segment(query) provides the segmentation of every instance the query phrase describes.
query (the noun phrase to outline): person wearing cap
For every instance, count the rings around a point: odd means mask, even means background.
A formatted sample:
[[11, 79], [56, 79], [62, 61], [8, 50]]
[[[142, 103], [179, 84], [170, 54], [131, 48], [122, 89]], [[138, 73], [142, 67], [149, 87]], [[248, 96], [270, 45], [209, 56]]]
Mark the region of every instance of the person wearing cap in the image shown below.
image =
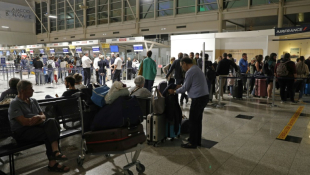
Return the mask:
[[129, 89], [130, 95], [131, 96], [135, 96], [141, 98], [146, 98], [151, 97], [152, 94], [151, 93], [148, 89], [144, 88], [145, 80], [146, 79], [142, 76], [138, 76], [134, 79], [135, 87], [133, 87]]

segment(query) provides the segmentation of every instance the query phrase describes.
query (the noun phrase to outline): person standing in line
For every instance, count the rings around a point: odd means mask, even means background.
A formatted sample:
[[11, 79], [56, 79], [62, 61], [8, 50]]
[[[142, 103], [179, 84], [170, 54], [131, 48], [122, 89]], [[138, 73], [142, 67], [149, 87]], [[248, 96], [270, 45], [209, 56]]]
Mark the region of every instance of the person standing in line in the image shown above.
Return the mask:
[[112, 80], [111, 79], [110, 75], [111, 77], [110, 73], [111, 75], [110, 65], [110, 60], [111, 62], [110, 57], [108, 57], [105, 59], [104, 60], [106, 63], [106, 75], [105, 73], [106, 81]]
[[305, 60], [305, 63], [308, 67], [310, 71], [310, 56]]
[[[167, 74], [171, 66], [175, 60], [175, 57], [171, 57], [170, 59], [170, 63], [164, 67], [163, 66], [162, 71], [165, 72], [163, 73], [167, 75]], [[174, 72], [172, 73], [171, 73], [167, 79], [169, 81], [172, 76], [174, 76]]]
[[65, 58], [65, 62], [66, 60], [69, 65], [71, 63], [71, 61], [68, 54], [66, 54]]
[[55, 64], [54, 61], [52, 57], [49, 57], [49, 60], [47, 61], [48, 75], [48, 80], [50, 80], [50, 83], [53, 84], [53, 78], [54, 80], [53, 72], [56, 67], [55, 68]]
[[110, 60], [111, 64], [111, 77], [112, 81], [115, 79], [113, 78], [114, 76], [113, 72], [114, 70], [114, 65], [116, 58], [114, 53], [111, 53], [111, 62]]
[[[175, 76], [176, 84], [178, 85], [182, 85], [184, 81], [183, 71], [181, 66], [180, 62], [183, 57], [183, 53], [179, 53], [178, 56], [178, 60], [175, 60], [171, 66], [166, 76], [166, 79], [168, 79], [168, 78], [173, 71], [174, 71], [175, 75], [174, 78]], [[180, 104], [183, 105], [184, 98], [186, 101], [187, 104], [188, 102], [188, 98], [186, 94], [184, 93], [182, 93], [180, 101]]]
[[189, 58], [192, 59], [193, 63], [193, 65], [197, 65], [197, 61], [194, 57], [194, 52], [190, 52]]
[[61, 72], [62, 82], [66, 81], [65, 80], [65, 79], [67, 72], [67, 68], [66, 70], [68, 63], [69, 62], [65, 61], [65, 59], [61, 57], [60, 68], [61, 68]]
[[103, 55], [100, 55], [100, 58], [99, 56], [100, 60], [98, 62], [98, 64], [99, 70], [98, 70], [100, 82], [101, 85], [105, 85], [106, 81], [106, 75], [107, 71], [106, 70], [107, 62], [105, 60]]
[[196, 61], [196, 65], [198, 65], [198, 61], [200, 57], [200, 55], [201, 54], [197, 53], [196, 52], [194, 60]]
[[306, 63], [305, 65], [305, 58], [306, 57], [302, 56], [299, 58], [299, 62], [297, 63], [296, 64], [297, 78], [302, 78], [295, 81], [295, 90], [299, 85], [299, 96], [298, 100], [299, 102], [303, 102], [302, 99], [302, 97], [304, 93], [304, 91], [306, 80], [305, 78], [308, 78], [309, 74], [309, 69], [307, 65]]
[[274, 73], [274, 69], [276, 64], [276, 60], [277, 54], [273, 53], [271, 53], [269, 57], [269, 61], [268, 59], [266, 66], [267, 65], [269, 66], [265, 69], [269, 70], [267, 72], [268, 79], [267, 77], [267, 93], [268, 95], [267, 100], [271, 99], [272, 97], [273, 83]]
[[94, 61], [93, 66], [95, 70], [96, 80], [97, 84], [98, 83], [100, 82], [99, 77], [99, 68], [98, 63], [100, 60], [99, 56], [98, 58], [97, 55], [98, 54], [93, 54], [94, 58], [95, 58]]
[[84, 73], [84, 85], [88, 86], [90, 83], [91, 74], [90, 70], [92, 62], [92, 60], [88, 57], [88, 53], [84, 53], [86, 54], [82, 57], [82, 65]]
[[43, 84], [44, 84], [43, 79], [43, 64], [39, 57], [37, 57], [37, 58], [34, 65], [35, 71], [36, 85]]
[[248, 66], [247, 55], [248, 54], [244, 53], [243, 52], [242, 57], [239, 62], [240, 71], [244, 88], [243, 87], [244, 91], [246, 91], [247, 76], [246, 74], [248, 70]]
[[188, 58], [183, 58], [180, 62], [182, 69], [186, 72], [184, 82], [182, 86], [178, 85], [176, 90], [170, 89], [168, 90], [169, 94], [175, 94], [188, 92], [188, 94], [192, 101], [190, 108], [190, 113], [189, 117], [190, 125], [190, 133], [188, 143], [180, 145], [183, 148], [188, 148], [195, 149], [199, 146], [201, 146], [202, 125], [203, 111], [209, 100], [209, 92], [207, 83], [205, 80], [205, 76], [199, 67], [192, 64], [192, 59]]
[[148, 51], [147, 54], [147, 58], [143, 60], [143, 72], [142, 76], [145, 78], [145, 82], [144, 87], [148, 89], [151, 92], [157, 72], [156, 62], [151, 58], [152, 54], [152, 51]]
[[39, 57], [41, 58], [39, 58], [42, 63], [43, 63], [43, 54], [39, 54]]
[[127, 80], [131, 80], [132, 69], [133, 69], [131, 58], [129, 56], [127, 63]]
[[111, 67], [113, 66], [114, 68], [112, 72], [113, 76], [113, 83], [116, 81], [120, 81], [121, 72], [122, 68], [122, 60], [119, 56], [119, 54], [115, 55], [118, 57], [116, 58], [113, 65], [111, 65]]

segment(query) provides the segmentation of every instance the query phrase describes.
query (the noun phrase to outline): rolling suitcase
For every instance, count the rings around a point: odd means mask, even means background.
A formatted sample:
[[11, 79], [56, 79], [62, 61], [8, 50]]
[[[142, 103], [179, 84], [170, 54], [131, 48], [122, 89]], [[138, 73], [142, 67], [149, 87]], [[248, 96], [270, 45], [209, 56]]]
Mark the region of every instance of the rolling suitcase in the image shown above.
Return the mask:
[[92, 132], [88, 132], [83, 135], [86, 141], [87, 151], [90, 153], [102, 152], [119, 151], [124, 151], [131, 148], [135, 147], [138, 144], [145, 142], [146, 138], [145, 133], [144, 133], [142, 124], [139, 125], [134, 127], [126, 128], [128, 127], [98, 131]]
[[266, 79], [255, 79], [255, 96], [262, 97], [266, 97], [267, 95], [267, 84]]
[[150, 114], [147, 117], [146, 134], [148, 143], [154, 143], [154, 146], [156, 146], [158, 142], [160, 142], [164, 140], [166, 136], [166, 119], [164, 115]]
[[304, 94], [307, 95], [309, 95], [310, 93], [310, 84], [305, 84]]
[[233, 87], [233, 98], [238, 98], [238, 99], [242, 98], [243, 92], [243, 84], [241, 79], [236, 79], [236, 80]]
[[163, 96], [164, 89], [165, 90], [168, 85], [167, 81], [163, 81], [159, 83], [158, 88], [158, 89]]

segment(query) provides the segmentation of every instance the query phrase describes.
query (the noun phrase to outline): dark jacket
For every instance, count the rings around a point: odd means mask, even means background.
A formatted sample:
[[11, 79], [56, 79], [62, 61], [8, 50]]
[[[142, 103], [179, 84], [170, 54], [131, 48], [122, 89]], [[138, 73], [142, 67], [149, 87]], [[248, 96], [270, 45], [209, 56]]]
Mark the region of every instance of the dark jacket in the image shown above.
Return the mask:
[[105, 65], [106, 66], [107, 66], [106, 63], [106, 61], [101, 59], [98, 63], [99, 69], [98, 73], [106, 73]]
[[228, 75], [229, 73], [230, 66], [231, 66], [237, 71], [238, 71], [238, 67], [237, 66], [233, 61], [229, 60], [226, 58], [225, 58], [219, 62], [217, 67], [216, 71], [218, 75]]
[[43, 68], [43, 64], [42, 61], [38, 60], [37, 59], [34, 63], [35, 70], [36, 69], [42, 69]]
[[310, 60], [308, 58], [306, 61], [305, 59], [305, 64], [307, 64], [310, 71]]
[[132, 61], [128, 61], [127, 64], [127, 68], [132, 68]]
[[[205, 60], [205, 68], [212, 66], [212, 62], [207, 60]], [[198, 67], [201, 69], [202, 69], [202, 58], [199, 58], [197, 62]]]
[[16, 95], [18, 95], [18, 92], [16, 88], [11, 88], [1, 93], [0, 101], [1, 101], [7, 98], [15, 98]]
[[167, 79], [169, 76], [173, 71], [174, 69], [175, 71], [175, 79], [180, 80], [180, 79], [184, 79], [184, 77], [181, 65], [180, 64], [181, 59], [179, 57], [179, 59], [174, 61], [169, 70], [166, 76]]

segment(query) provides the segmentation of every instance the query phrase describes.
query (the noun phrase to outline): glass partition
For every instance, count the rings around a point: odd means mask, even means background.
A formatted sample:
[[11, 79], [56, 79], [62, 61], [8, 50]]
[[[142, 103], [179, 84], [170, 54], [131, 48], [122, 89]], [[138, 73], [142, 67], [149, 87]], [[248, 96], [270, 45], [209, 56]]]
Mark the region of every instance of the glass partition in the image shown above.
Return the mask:
[[108, 1], [106, 0], [97, 0], [98, 4], [97, 5], [98, 12], [97, 17], [97, 23], [98, 25], [103, 24], [107, 24], [108, 22]]
[[[129, 2], [129, 4], [128, 4], [127, 0], [124, 0], [124, 21], [134, 20], [134, 18], [135, 20], [134, 15], [136, 15], [136, 0], [128, 0]], [[132, 10], [132, 12], [130, 8], [130, 7], [131, 6]], [[132, 13], [133, 10], [133, 15]], [[130, 4], [130, 6], [129, 5]]]
[[175, 1], [171, 0], [158, 0], [158, 5], [157, 16], [168, 16], [173, 15], [173, 2]]
[[177, 4], [176, 11], [177, 14], [195, 13], [195, 0], [177, 0]]
[[217, 0], [199, 0], [198, 3], [198, 12], [203, 12], [207, 11], [218, 10]]
[[140, 19], [149, 18], [153, 18], [154, 16], [154, 0], [140, 0]]
[[[228, 8], [235, 8], [248, 6], [248, 0], [244, 0], [232, 1], [227, 1], [229, 0], [223, 2], [227, 4], [225, 6]], [[261, 0], [257, 0], [259, 1]]]

